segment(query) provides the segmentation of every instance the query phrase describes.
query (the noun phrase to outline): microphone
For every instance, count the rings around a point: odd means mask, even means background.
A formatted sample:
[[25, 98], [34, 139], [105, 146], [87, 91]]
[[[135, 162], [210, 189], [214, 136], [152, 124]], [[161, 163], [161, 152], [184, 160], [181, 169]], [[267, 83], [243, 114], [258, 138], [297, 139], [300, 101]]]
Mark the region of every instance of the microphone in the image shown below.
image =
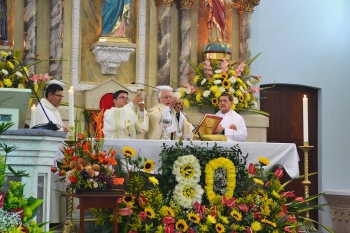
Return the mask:
[[54, 124], [49, 118], [45, 110], [42, 105], [38, 96], [34, 88], [34, 86], [27, 73], [24, 69], [24, 67], [22, 63], [17, 58], [12, 56], [13, 55], [8, 55], [6, 58], [6, 60], [12, 61], [10, 60], [16, 60], [19, 64], [23, 70], [27, 79], [27, 80], [30, 85], [31, 89], [33, 92], [45, 115], [48, 120], [48, 123], [41, 124], [33, 126], [32, 129], [43, 129], [56, 131], [60, 129], [62, 127], [57, 124]]

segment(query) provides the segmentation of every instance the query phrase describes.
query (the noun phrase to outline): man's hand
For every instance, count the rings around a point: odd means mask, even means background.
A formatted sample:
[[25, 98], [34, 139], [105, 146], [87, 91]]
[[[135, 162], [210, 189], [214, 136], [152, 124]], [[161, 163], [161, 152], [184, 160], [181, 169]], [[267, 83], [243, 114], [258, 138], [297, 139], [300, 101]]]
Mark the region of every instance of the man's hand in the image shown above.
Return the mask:
[[183, 106], [183, 103], [181, 102], [177, 102], [175, 106], [175, 112], [178, 113], [182, 110]]
[[169, 108], [172, 109], [176, 106], [177, 101], [178, 103], [177, 99], [178, 101], [177, 97], [172, 97], [170, 101]]
[[67, 132], [65, 133], [69, 132], [69, 128], [68, 127], [62, 126], [64, 132]]
[[143, 94], [140, 94], [136, 95], [136, 96], [132, 101], [132, 102], [135, 106], [138, 105], [139, 105], [139, 103], [144, 101], [144, 99], [142, 95]]
[[216, 129], [216, 133], [218, 134], [222, 134], [222, 133], [224, 129], [225, 128], [221, 126], [221, 123]]
[[229, 129], [231, 129], [237, 131], [237, 126], [235, 124], [231, 124], [229, 127]]
[[145, 106], [144, 102], [139, 102], [138, 105], [140, 111], [143, 111], [145, 107]]

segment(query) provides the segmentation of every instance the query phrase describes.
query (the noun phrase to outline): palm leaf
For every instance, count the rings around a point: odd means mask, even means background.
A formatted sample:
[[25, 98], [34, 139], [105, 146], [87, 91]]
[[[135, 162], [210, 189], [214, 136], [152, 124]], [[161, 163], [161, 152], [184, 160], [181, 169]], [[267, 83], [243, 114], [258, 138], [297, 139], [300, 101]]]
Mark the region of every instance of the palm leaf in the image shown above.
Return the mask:
[[239, 110], [241, 111], [245, 111], [257, 113], [268, 117], [270, 116], [270, 114], [264, 111], [256, 109], [248, 109], [244, 110]]
[[335, 231], [334, 231], [330, 228], [324, 225], [319, 222], [316, 221], [309, 218], [301, 217], [304, 219], [308, 221], [310, 221], [317, 224], [321, 226], [329, 232], [331, 233], [335, 233]]
[[203, 78], [204, 78], [201, 73], [197, 66], [191, 61], [187, 58], [185, 58], [186, 60], [196, 72], [198, 74]]
[[246, 64], [249, 66], [253, 61], [254, 63], [254, 59], [255, 61], [261, 54], [261, 52], [259, 53], [252, 58], [253, 59], [248, 60]]

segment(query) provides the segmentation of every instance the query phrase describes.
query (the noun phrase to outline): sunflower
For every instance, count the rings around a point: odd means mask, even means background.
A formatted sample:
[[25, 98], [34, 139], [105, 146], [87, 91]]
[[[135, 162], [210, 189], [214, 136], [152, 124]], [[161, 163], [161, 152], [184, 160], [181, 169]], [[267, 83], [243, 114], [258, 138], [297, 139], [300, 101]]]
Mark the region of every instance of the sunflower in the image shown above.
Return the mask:
[[191, 212], [186, 216], [188, 216], [188, 220], [189, 220], [195, 223], [199, 223], [200, 221], [200, 216], [199, 218], [198, 214]]
[[276, 223], [270, 221], [266, 219], [262, 219], [261, 222], [264, 223], [268, 224], [274, 227], [277, 227]]
[[148, 173], [152, 171], [154, 169], [154, 165], [155, 163], [151, 160], [146, 160], [143, 166], [143, 170]]
[[217, 106], [218, 104], [218, 99], [216, 98], [212, 98], [211, 101], [213, 105], [213, 106]]
[[135, 197], [133, 196], [123, 196], [122, 198], [122, 202], [128, 206], [132, 206], [134, 203]]
[[183, 219], [179, 219], [176, 223], [176, 228], [178, 231], [185, 232], [187, 231], [188, 227], [187, 223]]
[[242, 219], [242, 214], [236, 210], [235, 209], [231, 211], [230, 215], [237, 221], [241, 221]]
[[266, 166], [270, 164], [270, 162], [267, 158], [263, 157], [259, 157], [258, 159], [260, 164], [263, 166]]
[[205, 169], [205, 184], [206, 182], [205, 188], [209, 202], [212, 204], [217, 204], [221, 203], [222, 197], [225, 195], [229, 200], [233, 195], [236, 184], [236, 170], [235, 166], [232, 161], [226, 158], [221, 157], [216, 159], [211, 160], [206, 164]]
[[160, 210], [161, 214], [162, 212], [164, 216], [168, 216], [170, 215], [174, 217], [175, 217], [175, 214], [172, 208], [167, 206], [162, 206], [162, 208]]
[[221, 223], [217, 223], [215, 226], [216, 232], [220, 233], [225, 232], [225, 228]]
[[222, 83], [222, 85], [225, 89], [229, 89], [231, 87], [231, 83], [228, 79], [224, 79]]
[[146, 207], [144, 210], [147, 216], [148, 217], [152, 219], [154, 219], [156, 217], [154, 209], [151, 207]]
[[125, 146], [125, 147], [122, 148], [122, 152], [125, 156], [129, 157], [133, 157], [136, 153], [134, 149], [130, 147]]

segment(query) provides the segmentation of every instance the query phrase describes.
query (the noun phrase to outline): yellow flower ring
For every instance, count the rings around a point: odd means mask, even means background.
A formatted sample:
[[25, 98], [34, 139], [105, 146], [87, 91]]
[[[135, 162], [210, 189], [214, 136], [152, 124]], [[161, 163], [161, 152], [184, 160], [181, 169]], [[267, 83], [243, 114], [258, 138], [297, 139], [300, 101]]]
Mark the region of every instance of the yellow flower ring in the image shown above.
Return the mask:
[[[205, 183], [206, 181], [205, 189], [207, 196], [208, 199], [211, 204], [220, 204], [222, 199], [223, 195], [225, 195], [227, 199], [230, 199], [233, 195], [236, 184], [236, 171], [235, 166], [232, 161], [226, 158], [220, 157], [221, 158], [214, 159], [210, 161], [206, 164], [205, 171]], [[222, 195], [216, 193], [214, 189], [214, 182], [215, 176], [217, 169], [221, 169], [226, 170], [226, 174], [227, 184], [226, 191], [227, 192]]]

